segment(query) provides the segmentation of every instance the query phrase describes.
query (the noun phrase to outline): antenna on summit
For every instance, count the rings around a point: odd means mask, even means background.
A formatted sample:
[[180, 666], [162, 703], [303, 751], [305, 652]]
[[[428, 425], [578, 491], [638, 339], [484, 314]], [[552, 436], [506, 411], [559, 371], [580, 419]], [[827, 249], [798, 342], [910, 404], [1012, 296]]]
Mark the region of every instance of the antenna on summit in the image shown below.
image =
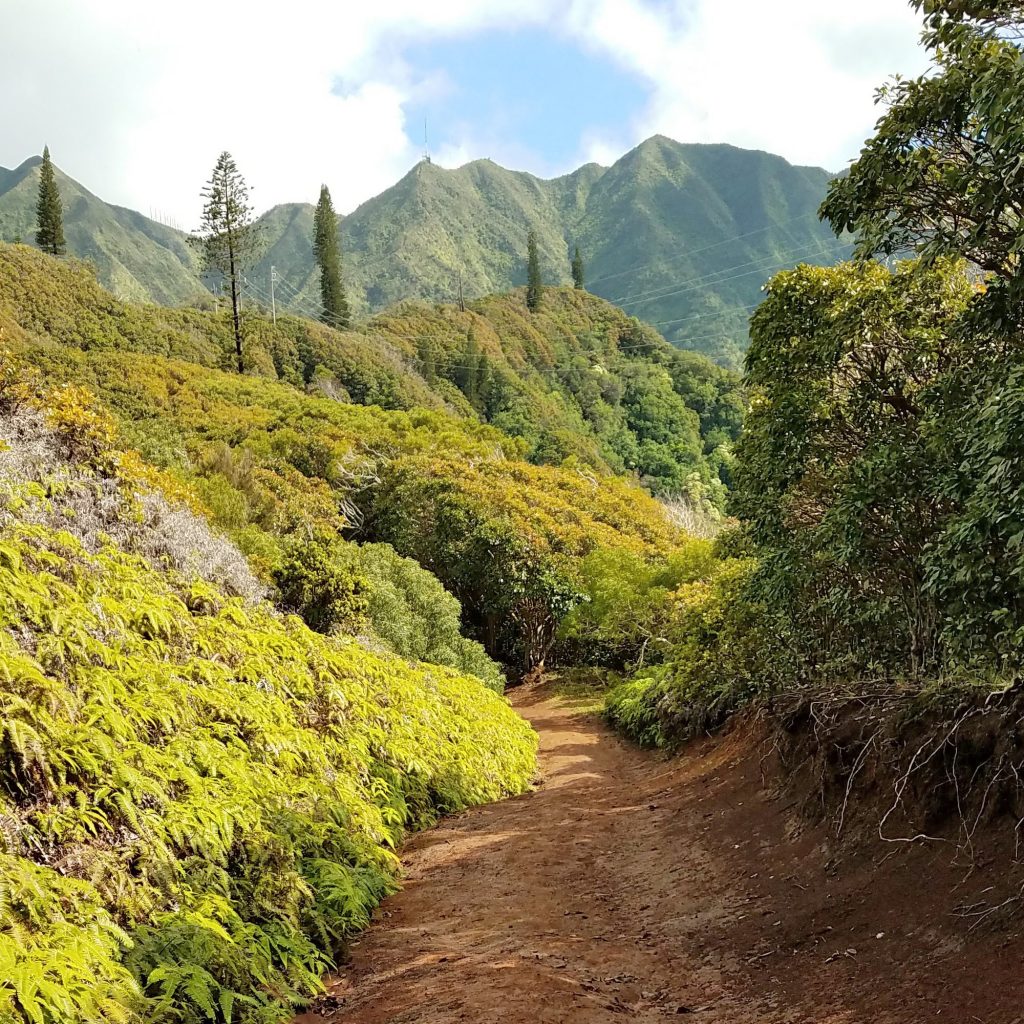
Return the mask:
[[425, 116], [424, 121], [424, 142], [423, 161], [428, 164], [431, 163], [428, 140], [427, 119]]

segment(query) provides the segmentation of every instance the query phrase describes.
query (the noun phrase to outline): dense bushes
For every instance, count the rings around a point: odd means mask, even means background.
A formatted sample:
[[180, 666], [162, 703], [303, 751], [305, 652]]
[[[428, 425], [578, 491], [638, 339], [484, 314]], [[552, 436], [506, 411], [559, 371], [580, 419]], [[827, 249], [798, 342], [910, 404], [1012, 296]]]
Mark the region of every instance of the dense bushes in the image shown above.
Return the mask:
[[640, 669], [645, 663], [660, 661], [671, 646], [676, 629], [678, 592], [681, 586], [703, 578], [712, 571], [715, 561], [711, 542], [696, 540], [682, 543], [666, 558], [652, 559], [622, 548], [597, 550], [582, 560], [579, 571], [579, 583], [582, 599], [560, 624], [556, 651], [560, 663], [596, 665], [621, 669]]
[[463, 603], [487, 648], [525, 672], [544, 664], [562, 617], [583, 599], [581, 561], [595, 550], [632, 552], [641, 558], [666, 557], [682, 539], [656, 501], [617, 481], [591, 479], [579, 473], [497, 459], [468, 460], [424, 455], [397, 459], [386, 469], [380, 488], [374, 493], [369, 522], [372, 532], [433, 571]]
[[918, 250], [922, 257], [890, 268], [866, 260], [829, 269], [803, 267], [775, 276], [754, 318], [747, 363], [751, 410], [736, 452], [734, 507], [757, 554], [756, 568], [723, 590], [724, 570], [691, 625], [691, 642], [681, 644], [660, 667], [614, 693], [609, 712], [625, 728], [654, 743], [703, 727], [754, 692], [797, 682], [828, 689], [870, 680], [884, 690], [966, 684], [996, 689], [1017, 683], [1022, 673], [1024, 546], [1024, 275], [1021, 271], [1021, 105], [1024, 101], [1024, 56], [1015, 41], [1024, 24], [1019, 6], [919, 0], [936, 66], [919, 79], [899, 79], [885, 90], [886, 111], [849, 175], [834, 180], [823, 211], [837, 229], [856, 232], [861, 257]]
[[[720, 505], [728, 472], [729, 448], [739, 429], [744, 408], [734, 375], [693, 354], [676, 352], [663, 338], [598, 298], [570, 289], [552, 290], [541, 314], [528, 315], [518, 295], [493, 297], [471, 304], [471, 310], [410, 304], [352, 331], [337, 332], [322, 324], [283, 314], [274, 324], [257, 310], [246, 310], [246, 372], [344, 401], [396, 410], [446, 409], [461, 417], [486, 420], [516, 441], [531, 462], [556, 465], [571, 457], [601, 473], [637, 473], [658, 493], [682, 493], [713, 506]], [[139, 352], [195, 362], [207, 367], [232, 368], [233, 339], [230, 318], [221, 313], [124, 304], [102, 290], [88, 273], [72, 264], [51, 265], [42, 254], [26, 247], [0, 245], [0, 320], [33, 344], [43, 339], [90, 352]]]
[[671, 626], [658, 663], [637, 670], [631, 678], [608, 693], [605, 710], [610, 722], [637, 741], [647, 745], [667, 746], [717, 727], [737, 708], [782, 684], [792, 683], [797, 665], [783, 639], [784, 617], [776, 615], [754, 598], [750, 583], [757, 564], [750, 559], [726, 559], [714, 564], [703, 577], [684, 584], [673, 594]]
[[924, 580], [953, 507], [947, 485], [960, 466], [956, 428], [973, 397], [950, 386], [962, 366], [984, 356], [976, 338], [962, 342], [957, 327], [974, 294], [961, 265], [903, 263], [893, 273], [878, 264], [852, 264], [826, 270], [804, 267], [776, 276], [752, 322], [752, 344], [748, 361], [754, 404], [739, 454], [735, 505], [762, 553], [763, 567], [755, 583], [764, 601], [788, 609], [800, 658], [820, 672], [935, 673], [949, 658], [941, 638], [948, 615]]
[[[0, 506], [0, 1018], [28, 1024], [93, 1024], [130, 1020], [190, 1022], [283, 1020], [313, 993], [343, 936], [367, 922], [370, 908], [393, 885], [395, 847], [404, 829], [430, 822], [436, 814], [521, 790], [532, 774], [534, 738], [503, 700], [472, 677], [370, 651], [353, 639], [324, 637], [265, 605], [230, 597], [197, 576], [155, 565], [77, 521], [85, 488], [114, 524], [140, 506], [140, 478], [120, 475], [124, 457], [101, 448], [98, 433], [87, 433], [77, 458], [51, 459], [38, 482], [10, 472]], [[51, 452], [73, 421], [64, 407], [43, 450]], [[21, 437], [8, 440], [8, 465], [38, 464], [13, 451]], [[145, 532], [129, 524], [122, 542], [136, 549]], [[69, 448], [83, 436], [67, 431]]]
[[[964, 666], [965, 586], [977, 561], [973, 537], [971, 563], [957, 563], [967, 553], [956, 485], [986, 460], [967, 451], [990, 422], [977, 416], [977, 390], [961, 386], [986, 357], [986, 344], [961, 330], [977, 292], [958, 263], [904, 263], [891, 271], [874, 262], [822, 268], [804, 266], [775, 276], [753, 320], [747, 379], [753, 405], [737, 450], [732, 507], [743, 520], [741, 536], [757, 558], [717, 563], [708, 578], [681, 590], [671, 626], [677, 638], [659, 664], [611, 695], [608, 711], [615, 722], [642, 740], [661, 744], [715, 726], [737, 706], [778, 686], [804, 682], [832, 686], [854, 678], [933, 679]], [[995, 596], [1002, 569], [993, 560], [973, 598], [983, 606]], [[991, 541], [998, 533], [1003, 509], [992, 503], [982, 529]], [[999, 654], [990, 637], [981, 644], [990, 659]], [[982, 476], [987, 481], [1007, 478], [1007, 469]]]
[[475, 676], [500, 693], [504, 686], [504, 675], [480, 644], [464, 637], [460, 603], [444, 589], [438, 579], [412, 559], [401, 557], [387, 544], [358, 545], [322, 535], [290, 543], [283, 563], [274, 574], [283, 605], [301, 615], [310, 627], [320, 632], [343, 632], [362, 635], [380, 642], [387, 650], [414, 661], [446, 665]]
[[352, 633], [366, 612], [365, 583], [359, 572], [355, 548], [327, 535], [320, 534], [304, 540], [293, 540], [286, 551], [282, 564], [275, 570], [274, 577], [283, 606], [301, 616], [312, 629], [324, 633], [338, 629]]
[[654, 331], [605, 302], [577, 289], [549, 289], [542, 309], [530, 314], [519, 296], [493, 296], [473, 302], [466, 314], [453, 307], [405, 305], [397, 312], [376, 317], [367, 328], [388, 337], [396, 346], [406, 345], [429, 380], [457, 387], [482, 418], [524, 442], [526, 458], [537, 464], [557, 464], [570, 457], [600, 470], [635, 473], [657, 494], [683, 494], [719, 506], [723, 498], [722, 480], [728, 477], [729, 448], [740, 429], [744, 406], [735, 376], [697, 355], [676, 350]]
[[370, 636], [382, 641], [388, 649], [411, 660], [451, 666], [466, 674], [474, 675], [491, 688], [501, 692], [505, 682], [503, 673], [480, 644], [463, 636], [462, 610], [458, 600], [445, 590], [437, 578], [412, 559], [400, 556], [388, 544], [364, 544], [357, 548], [359, 569], [366, 582], [367, 597], [366, 626]]
[[[520, 460], [522, 445], [485, 425], [430, 411], [386, 412], [302, 394], [287, 386], [137, 354], [80, 352], [40, 344], [26, 354], [49, 380], [74, 379], [94, 388], [118, 415], [126, 436], [148, 457], [172, 470], [193, 487], [213, 516], [268, 580], [280, 569], [287, 555], [317, 536], [386, 542], [434, 572], [462, 604], [465, 617], [490, 653], [512, 663], [517, 672], [545, 655], [561, 616], [579, 600], [578, 561], [597, 548], [625, 548], [664, 558], [683, 539], [661, 505], [631, 485], [576, 467], [535, 467]], [[370, 631], [383, 638], [389, 633], [372, 621], [375, 606], [370, 595]], [[407, 593], [400, 606], [411, 611], [418, 601]], [[398, 626], [397, 633], [419, 630], [411, 621]]]

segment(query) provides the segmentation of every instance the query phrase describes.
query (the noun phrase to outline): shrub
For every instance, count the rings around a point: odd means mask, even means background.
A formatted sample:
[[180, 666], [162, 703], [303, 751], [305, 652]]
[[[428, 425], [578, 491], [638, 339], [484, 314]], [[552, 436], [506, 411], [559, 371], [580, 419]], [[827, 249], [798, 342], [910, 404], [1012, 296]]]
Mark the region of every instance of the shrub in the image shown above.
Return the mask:
[[580, 564], [580, 588], [584, 598], [563, 620], [559, 630], [557, 653], [560, 661], [572, 664], [586, 660], [598, 665], [621, 669], [636, 668], [646, 663], [659, 661], [671, 645], [676, 628], [678, 591], [681, 586], [704, 577], [714, 565], [710, 542], [694, 540], [681, 545], [667, 558], [653, 559], [624, 549], [601, 549], [587, 556]]
[[274, 574], [284, 607], [301, 616], [312, 629], [325, 634], [337, 629], [350, 633], [358, 630], [366, 610], [366, 582], [359, 573], [357, 551], [340, 540], [321, 535], [305, 541], [294, 541], [287, 551], [283, 563]]
[[753, 597], [751, 583], [757, 564], [748, 559], [721, 562], [704, 578], [683, 585], [678, 591], [673, 643], [662, 663], [643, 670], [608, 694], [605, 713], [612, 724], [645, 745], [668, 746], [720, 726], [734, 710], [792, 680], [796, 670], [777, 617]]
[[492, 689], [502, 692], [505, 680], [500, 668], [488, 656], [483, 646], [462, 636], [461, 605], [435, 577], [411, 559], [400, 556], [387, 544], [365, 544], [356, 549], [359, 570], [366, 582], [366, 621], [371, 634], [385, 643], [390, 650], [404, 657], [418, 661], [446, 665], [477, 677]]

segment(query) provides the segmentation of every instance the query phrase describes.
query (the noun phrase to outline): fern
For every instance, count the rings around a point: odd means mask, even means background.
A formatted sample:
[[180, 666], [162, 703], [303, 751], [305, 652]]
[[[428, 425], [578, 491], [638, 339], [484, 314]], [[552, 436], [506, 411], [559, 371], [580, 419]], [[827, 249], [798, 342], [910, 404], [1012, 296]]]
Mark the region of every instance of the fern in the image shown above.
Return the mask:
[[438, 812], [520, 791], [533, 773], [534, 736], [501, 698], [473, 677], [368, 651], [353, 641], [314, 634], [300, 621], [205, 589], [197, 602], [194, 581], [155, 569], [109, 542], [92, 553], [66, 534], [7, 520], [0, 527], [0, 623], [13, 633], [0, 631], [0, 770], [0, 813], [17, 823], [0, 852], [0, 1018], [23, 1024], [131, 1024], [140, 1019], [180, 1024], [279, 1022], [317, 993], [339, 942], [368, 923], [373, 906], [395, 886], [395, 848], [404, 830], [430, 821]]

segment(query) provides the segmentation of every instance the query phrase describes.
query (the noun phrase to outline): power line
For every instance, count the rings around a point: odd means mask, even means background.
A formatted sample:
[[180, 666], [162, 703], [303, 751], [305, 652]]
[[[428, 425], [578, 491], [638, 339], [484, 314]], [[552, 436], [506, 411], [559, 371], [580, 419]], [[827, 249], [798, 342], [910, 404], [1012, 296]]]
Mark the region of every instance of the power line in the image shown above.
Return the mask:
[[813, 251], [808, 251], [819, 242], [801, 245], [777, 254], [767, 254], [748, 261], [707, 273], [696, 278], [651, 290], [606, 300], [619, 305], [643, 300], [652, 301], [678, 294], [683, 290], [694, 290], [700, 287], [712, 287], [744, 275], [722, 278], [723, 274], [756, 264], [765, 264], [755, 267], [748, 273], [756, 273], [776, 263], [785, 264], [788, 260], [802, 256], [809, 258], [832, 250], [832, 246], [821, 246]]
[[[767, 254], [736, 264], [703, 273], [695, 277], [644, 291], [617, 297], [611, 297], [607, 300], [617, 304], [662, 298], [672, 294], [679, 288], [685, 286], [714, 286], [722, 276], [739, 269], [764, 264], [769, 267], [772, 263], [780, 263], [805, 253], [818, 243], [811, 243], [798, 246], [777, 254]], [[815, 252], [821, 251], [820, 247]]]
[[811, 218], [817, 218], [817, 213], [813, 212], [799, 216], [781, 224], [770, 224], [757, 229], [733, 236], [712, 244], [696, 249], [684, 249], [674, 254], [651, 261], [646, 264], [632, 265], [629, 269], [600, 277], [590, 280], [590, 286], [634, 273], [638, 269], [643, 269], [656, 263], [662, 264], [689, 255], [696, 255], [713, 250], [722, 246], [778, 228], [785, 230], [787, 226], [798, 223]]

